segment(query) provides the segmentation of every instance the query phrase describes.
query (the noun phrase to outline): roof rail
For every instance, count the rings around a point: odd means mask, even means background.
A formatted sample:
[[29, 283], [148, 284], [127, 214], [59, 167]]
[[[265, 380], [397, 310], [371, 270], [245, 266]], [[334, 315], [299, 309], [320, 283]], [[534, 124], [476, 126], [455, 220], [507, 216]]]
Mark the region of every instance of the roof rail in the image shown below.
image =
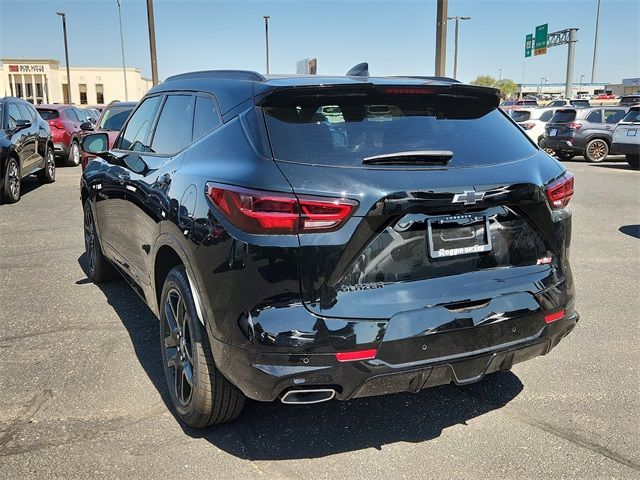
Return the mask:
[[167, 82], [177, 80], [203, 78], [214, 78], [234, 80], [257, 81], [263, 81], [267, 79], [258, 72], [245, 70], [208, 70], [206, 71], [201, 71], [185, 73], [172, 76], [164, 80]]
[[397, 76], [395, 77], [407, 78], [420, 79], [429, 80], [444, 81], [454, 83], [461, 83], [460, 81], [450, 77], [440, 76], [417, 76], [403, 75], [401, 76]]

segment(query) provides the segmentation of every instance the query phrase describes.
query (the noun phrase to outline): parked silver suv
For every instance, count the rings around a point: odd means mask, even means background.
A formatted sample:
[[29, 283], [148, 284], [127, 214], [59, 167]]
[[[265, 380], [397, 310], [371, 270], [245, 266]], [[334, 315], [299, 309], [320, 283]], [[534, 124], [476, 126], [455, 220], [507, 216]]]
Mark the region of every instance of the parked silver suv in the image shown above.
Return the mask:
[[564, 108], [557, 111], [545, 127], [545, 133], [540, 143], [540, 147], [554, 150], [559, 159], [567, 160], [576, 155], [582, 155], [591, 162], [601, 162], [608, 156], [612, 140], [613, 132], [617, 123], [625, 116], [627, 109], [623, 107], [602, 107], [578, 108]]
[[627, 114], [618, 124], [613, 135], [613, 141], [611, 147], [611, 154], [622, 154], [626, 155], [626, 159], [630, 166], [635, 169], [640, 169], [640, 105], [630, 108]]

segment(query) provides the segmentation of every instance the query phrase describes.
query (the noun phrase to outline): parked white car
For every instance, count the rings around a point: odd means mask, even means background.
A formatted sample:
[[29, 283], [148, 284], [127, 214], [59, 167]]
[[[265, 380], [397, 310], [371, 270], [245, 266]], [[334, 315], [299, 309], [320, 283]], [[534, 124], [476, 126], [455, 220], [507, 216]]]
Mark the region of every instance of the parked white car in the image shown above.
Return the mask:
[[520, 127], [524, 129], [526, 134], [538, 145], [540, 140], [544, 135], [546, 123], [549, 121], [558, 108], [540, 107], [542, 108], [519, 108], [510, 112], [511, 117], [518, 123]]
[[640, 106], [635, 106], [630, 109], [626, 115], [617, 125], [614, 131], [611, 149], [611, 154], [624, 154], [630, 166], [635, 169], [640, 169]]

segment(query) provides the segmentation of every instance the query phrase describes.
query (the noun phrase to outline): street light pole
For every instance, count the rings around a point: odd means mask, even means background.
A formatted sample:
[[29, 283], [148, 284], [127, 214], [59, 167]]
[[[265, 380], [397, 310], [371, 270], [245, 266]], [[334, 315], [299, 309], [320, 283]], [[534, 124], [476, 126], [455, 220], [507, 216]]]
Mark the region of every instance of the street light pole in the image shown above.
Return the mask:
[[265, 49], [266, 69], [266, 74], [269, 74], [269, 40], [268, 23], [270, 16], [264, 15], [263, 18], [264, 18], [265, 30]]
[[154, 15], [153, 10], [153, 0], [147, 0], [147, 5], [148, 27], [149, 31], [150, 53], [151, 58], [152, 80], [153, 86], [158, 85], [157, 57], [155, 35]]
[[121, 11], [121, 5], [120, 0], [116, 0], [118, 8], [119, 23], [120, 31], [121, 47], [122, 59], [123, 73], [124, 79], [125, 97], [125, 101], [128, 101], [128, 94], [127, 79], [126, 70], [125, 55], [124, 42], [122, 22]]
[[501, 80], [502, 76], [502, 69], [499, 69], [499, 80]]
[[436, 34], [435, 70], [435, 76], [446, 76], [446, 44], [447, 22], [447, 18], [448, 0], [437, 0], [437, 11]]
[[595, 32], [594, 44], [592, 64], [591, 79], [591, 83], [594, 83], [596, 63], [597, 48], [598, 38], [599, 23], [600, 5], [600, 0], [598, 0], [596, 17]]
[[68, 47], [66, 25], [66, 17], [65, 13], [61, 12], [56, 12], [56, 14], [62, 17], [63, 31], [64, 40], [65, 56], [66, 67], [67, 75], [67, 99], [69, 103], [72, 103], [71, 97], [70, 78], [70, 72], [68, 52]]
[[447, 20], [455, 20], [455, 33], [454, 56], [454, 62], [453, 79], [457, 79], [458, 52], [459, 27], [459, 20], [469, 20], [472, 18], [468, 16], [455, 16], [453, 17], [447, 17]]
[[578, 95], [582, 94], [581, 93], [582, 86], [583, 82], [583, 78], [586, 76], [583, 74], [581, 74], [580, 77], [579, 88]]

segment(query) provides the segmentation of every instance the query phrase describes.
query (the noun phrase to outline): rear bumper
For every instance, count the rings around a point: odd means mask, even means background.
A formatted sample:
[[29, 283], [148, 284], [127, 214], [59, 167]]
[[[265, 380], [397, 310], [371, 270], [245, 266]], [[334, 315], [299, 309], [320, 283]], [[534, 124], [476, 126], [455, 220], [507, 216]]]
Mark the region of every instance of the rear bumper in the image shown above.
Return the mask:
[[69, 146], [64, 143], [54, 143], [54, 155], [60, 157], [66, 157], [68, 156]]
[[640, 144], [636, 144], [624, 143], [612, 142], [610, 152], [614, 155], [640, 155]]
[[571, 139], [565, 139], [557, 138], [543, 137], [540, 142], [540, 148], [549, 148], [553, 150], [560, 151], [573, 151], [571, 152], [581, 151], [583, 148], [575, 145]]
[[[269, 353], [238, 347], [213, 339], [212, 346], [218, 368], [248, 397], [262, 401], [273, 401], [285, 391], [298, 388], [327, 387], [336, 389], [336, 398], [341, 400], [400, 392], [417, 392], [425, 388], [451, 383], [464, 384], [475, 382], [498, 370], [508, 370], [515, 364], [548, 353], [574, 328], [579, 318], [577, 312], [567, 309], [568, 316], [549, 325], [544, 322], [542, 313], [524, 316], [489, 325], [425, 335], [379, 343], [376, 359], [339, 363], [334, 354]], [[465, 349], [473, 344], [475, 348]]]

